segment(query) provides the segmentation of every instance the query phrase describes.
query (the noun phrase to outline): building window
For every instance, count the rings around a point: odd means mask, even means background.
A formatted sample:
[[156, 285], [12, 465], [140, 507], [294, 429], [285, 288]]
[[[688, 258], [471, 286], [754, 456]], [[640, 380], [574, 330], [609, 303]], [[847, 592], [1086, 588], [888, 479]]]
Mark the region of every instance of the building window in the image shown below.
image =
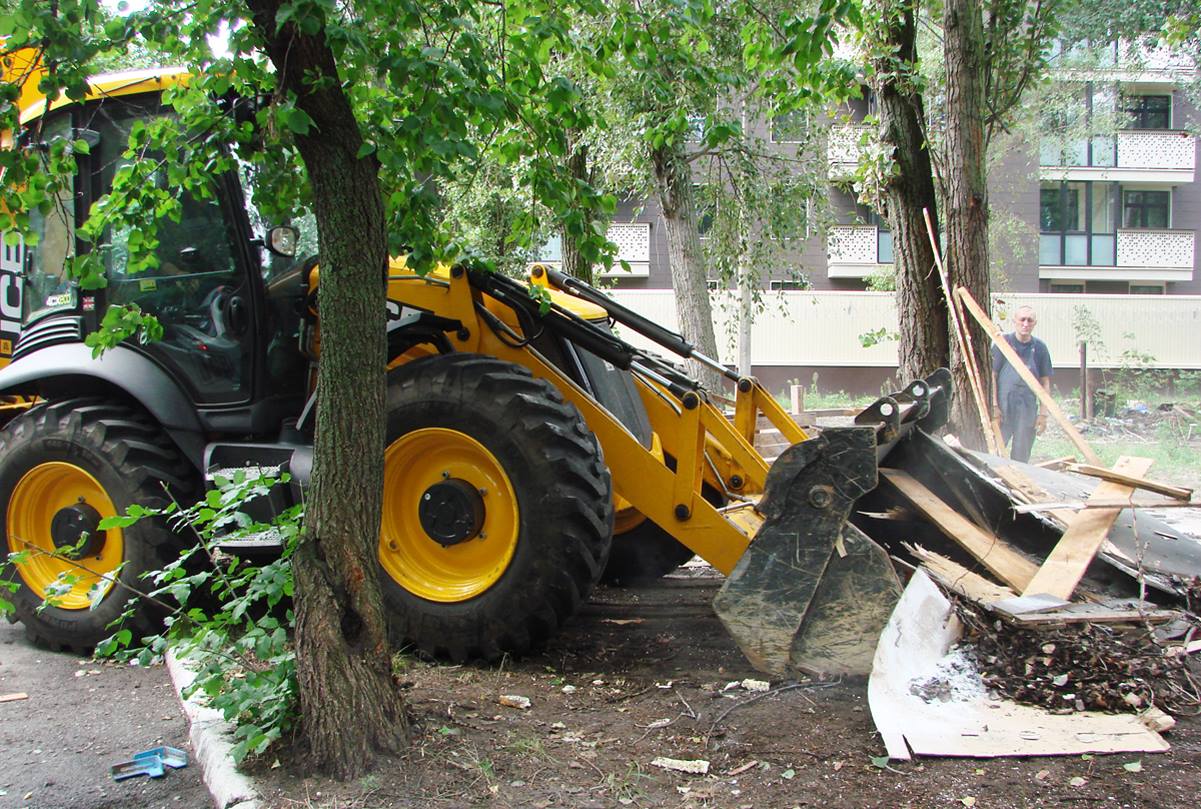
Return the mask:
[[1127, 127], [1131, 129], [1158, 129], [1163, 130], [1170, 129], [1171, 117], [1171, 95], [1136, 95], [1123, 97], [1123, 111], [1127, 117]]
[[806, 110], [794, 110], [789, 112], [773, 116], [770, 123], [771, 139], [773, 143], [798, 143], [803, 142], [808, 138], [810, 125], [809, 116]]
[[1058, 294], [1083, 294], [1085, 291], [1085, 285], [1082, 283], [1051, 283], [1050, 288], [1050, 292]]
[[1162, 190], [1155, 191], [1143, 190], [1125, 190], [1123, 194], [1123, 228], [1168, 228], [1170, 224], [1170, 191]]
[[710, 291], [718, 291], [721, 287], [721, 282], [717, 280], [713, 279], [707, 279], [706, 282], [707, 289]]
[[1116, 255], [1116, 201], [1118, 197], [1118, 186], [1113, 183], [1089, 182], [1045, 182], [1040, 187], [1040, 266], [1114, 266]]
[[773, 291], [798, 290], [808, 290], [810, 285], [807, 280], [801, 279], [782, 279], [778, 280], [769, 280], [769, 289]]
[[1129, 294], [1154, 295], [1160, 295], [1165, 294], [1165, 288], [1164, 284], [1135, 284], [1131, 283], [1129, 287]]

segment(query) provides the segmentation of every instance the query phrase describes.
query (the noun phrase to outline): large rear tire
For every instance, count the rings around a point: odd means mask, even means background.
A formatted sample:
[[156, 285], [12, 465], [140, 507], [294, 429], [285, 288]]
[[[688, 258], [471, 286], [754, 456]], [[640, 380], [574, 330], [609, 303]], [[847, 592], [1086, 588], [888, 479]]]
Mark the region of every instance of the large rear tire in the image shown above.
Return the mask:
[[418, 359], [395, 371], [389, 382], [383, 520], [379, 549], [383, 588], [393, 642], [457, 661], [523, 653], [543, 644], [586, 598], [605, 567], [612, 532], [613, 514], [610, 474], [602, 461], [599, 445], [577, 410], [549, 383], [535, 379], [521, 366], [478, 355], [454, 354]]
[[[10, 552], [29, 551], [25, 562], [5, 566], [4, 575], [20, 585], [12, 597], [16, 615], [33, 641], [50, 648], [85, 652], [117, 629], [109, 624], [120, 618], [135, 593], [129, 588], [146, 589], [140, 574], [160, 568], [178, 554], [179, 543], [162, 518], [146, 518], [124, 529], [95, 530], [97, 520], [123, 513], [133, 504], [159, 509], [169, 503], [164, 484], [184, 503], [194, 492], [194, 470], [151, 420], [128, 407], [90, 398], [54, 401], [38, 406], [11, 421], [0, 434], [0, 564]], [[141, 634], [157, 629], [162, 614], [143, 601], [123, 626]], [[82, 528], [91, 535], [73, 561], [52, 555], [55, 548], [75, 544]], [[79, 579], [65, 593], [56, 593], [51, 606], [41, 607], [63, 572]], [[101, 602], [92, 608], [92, 595], [106, 588]]]

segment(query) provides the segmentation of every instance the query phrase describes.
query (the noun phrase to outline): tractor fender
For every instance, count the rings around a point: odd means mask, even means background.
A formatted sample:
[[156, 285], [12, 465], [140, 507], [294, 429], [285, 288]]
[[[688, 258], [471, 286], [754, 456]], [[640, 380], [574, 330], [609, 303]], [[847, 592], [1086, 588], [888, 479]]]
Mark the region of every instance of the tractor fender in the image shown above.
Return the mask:
[[193, 404], [177, 383], [161, 368], [142, 354], [122, 346], [111, 348], [98, 358], [93, 358], [91, 348], [80, 342], [47, 346], [16, 360], [0, 370], [0, 394], [24, 394], [53, 395], [61, 390], [73, 396], [89, 393], [93, 385], [98, 392], [106, 388], [119, 390], [146, 410], [167, 432], [194, 465], [201, 463], [204, 447], [203, 429]]

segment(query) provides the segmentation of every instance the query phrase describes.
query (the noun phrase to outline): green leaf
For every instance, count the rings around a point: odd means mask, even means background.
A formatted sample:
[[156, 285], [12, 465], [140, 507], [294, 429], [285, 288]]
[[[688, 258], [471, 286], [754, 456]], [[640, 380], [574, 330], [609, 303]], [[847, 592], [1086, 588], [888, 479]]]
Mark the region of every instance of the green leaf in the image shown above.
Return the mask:
[[870, 757], [871, 765], [882, 770], [889, 765], [890, 757], [886, 755], [884, 756], [876, 756]]
[[1124, 770], [1128, 772], [1135, 773], [1142, 772], [1143, 768], [1140, 759], [1135, 761], [1122, 764]]

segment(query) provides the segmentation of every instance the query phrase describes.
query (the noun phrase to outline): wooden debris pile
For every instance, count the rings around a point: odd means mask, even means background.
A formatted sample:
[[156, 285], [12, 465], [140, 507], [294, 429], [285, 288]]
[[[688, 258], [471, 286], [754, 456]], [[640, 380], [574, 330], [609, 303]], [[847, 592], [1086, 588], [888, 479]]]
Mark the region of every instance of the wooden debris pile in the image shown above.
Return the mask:
[[965, 626], [964, 640], [974, 647], [978, 668], [986, 685], [1016, 702], [1045, 707], [1058, 714], [1095, 710], [1110, 712], [1140, 712], [1154, 705], [1173, 714], [1196, 714], [1201, 712], [1201, 692], [1189, 666], [1189, 656], [1176, 651], [1183, 648], [1158, 641], [1147, 624], [1124, 624], [1078, 623], [1024, 626], [989, 615], [986, 611], [960, 598], [956, 611]]
[[1195, 588], [1186, 588], [1171, 610], [1139, 598], [1114, 598], [1085, 579], [1086, 570], [1104, 545], [1121, 510], [1141, 507], [1132, 497], [1136, 489], [1189, 504], [1193, 491], [1145, 479], [1151, 460], [1124, 456], [1110, 470], [1092, 465], [1072, 465], [1071, 471], [1101, 480], [1091, 496], [1081, 502], [1056, 502], [1024, 474], [1020, 465], [989, 468], [1011, 495], [1015, 513], [1043, 505], [1043, 516], [1063, 533], [1040, 561], [1025, 548], [1016, 547], [995, 532], [978, 524], [904, 471], [881, 469], [881, 475], [911, 508], [939, 528], [950, 554], [975, 563], [965, 564], [915, 544], [904, 546], [921, 567], [954, 597], [956, 613], [965, 626], [964, 643], [972, 649], [984, 684], [1002, 697], [1062, 714], [1090, 711], [1142, 713], [1154, 706], [1173, 713], [1201, 714], [1201, 688], [1192, 667], [1198, 666], [1194, 636], [1201, 637], [1201, 622], [1192, 611], [1201, 603]]

